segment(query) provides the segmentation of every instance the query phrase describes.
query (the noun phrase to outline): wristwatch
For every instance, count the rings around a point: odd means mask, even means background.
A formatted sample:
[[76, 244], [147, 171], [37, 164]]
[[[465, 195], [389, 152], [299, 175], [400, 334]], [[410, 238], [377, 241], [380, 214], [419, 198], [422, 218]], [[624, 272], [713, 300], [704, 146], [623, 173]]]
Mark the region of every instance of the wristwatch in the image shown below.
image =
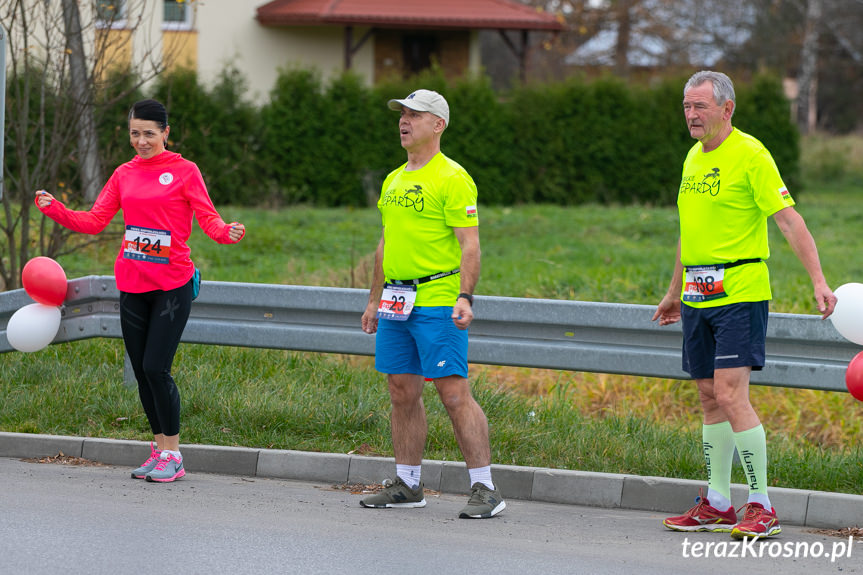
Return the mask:
[[457, 300], [463, 298], [467, 300], [472, 307], [473, 301], [473, 297], [471, 294], [467, 293], [461, 293], [457, 296]]

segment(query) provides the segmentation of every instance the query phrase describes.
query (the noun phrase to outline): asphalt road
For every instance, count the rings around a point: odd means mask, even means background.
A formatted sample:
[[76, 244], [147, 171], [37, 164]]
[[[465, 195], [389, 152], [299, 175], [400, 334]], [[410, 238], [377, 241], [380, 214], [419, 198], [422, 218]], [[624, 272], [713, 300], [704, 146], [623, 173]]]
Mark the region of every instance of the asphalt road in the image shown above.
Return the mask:
[[734, 548], [728, 534], [680, 534], [663, 529], [660, 514], [511, 500], [503, 514], [488, 520], [458, 520], [457, 513], [467, 499], [461, 496], [429, 494], [425, 509], [379, 510], [360, 508], [360, 496], [335, 486], [283, 480], [194, 473], [172, 484], [154, 484], [129, 478], [128, 468], [33, 463], [0, 457], [0, 573], [36, 575], [124, 573], [241, 574], [271, 573], [338, 574], [406, 573], [413, 574], [652, 574], [693, 573], [701, 575], [734, 573], [763, 574], [863, 573], [863, 543], [817, 533], [807, 528], [784, 525], [782, 535], [750, 546]]

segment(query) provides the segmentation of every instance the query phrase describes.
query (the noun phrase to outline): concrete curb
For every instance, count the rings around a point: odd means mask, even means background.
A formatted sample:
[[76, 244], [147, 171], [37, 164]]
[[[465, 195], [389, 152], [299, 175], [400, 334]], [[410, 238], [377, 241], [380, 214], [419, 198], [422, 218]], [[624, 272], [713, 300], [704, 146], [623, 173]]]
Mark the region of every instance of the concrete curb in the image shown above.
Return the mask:
[[[493, 465], [494, 480], [506, 498], [600, 507], [643, 510], [677, 514], [690, 507], [699, 487], [706, 486], [700, 481], [555, 469]], [[393, 458], [311, 452], [186, 444], [181, 446], [188, 471], [333, 483], [377, 483], [394, 474]], [[62, 453], [108, 464], [136, 467], [149, 455], [150, 443], [138, 441], [0, 432], [0, 457], [33, 458], [52, 456]], [[818, 528], [836, 529], [863, 526], [863, 496], [858, 495], [778, 488], [771, 488], [770, 497], [783, 523]], [[466, 494], [469, 490], [469, 479], [464, 462], [423, 460], [423, 481], [426, 488], [447, 493]], [[732, 485], [732, 501], [737, 508], [746, 502], [746, 485]]]

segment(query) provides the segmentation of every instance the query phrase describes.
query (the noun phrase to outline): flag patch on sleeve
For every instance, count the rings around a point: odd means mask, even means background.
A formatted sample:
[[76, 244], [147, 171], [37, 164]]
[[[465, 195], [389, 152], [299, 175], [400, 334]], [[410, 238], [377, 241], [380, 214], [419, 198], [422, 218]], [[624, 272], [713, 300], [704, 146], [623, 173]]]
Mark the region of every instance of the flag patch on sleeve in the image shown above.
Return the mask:
[[477, 209], [476, 205], [472, 205], [474, 206], [466, 206], [466, 216], [469, 218], [476, 218], [477, 216]]
[[783, 187], [779, 189], [779, 190], [781, 197], [783, 200], [787, 200], [791, 199], [790, 193], [789, 192], [786, 187]]

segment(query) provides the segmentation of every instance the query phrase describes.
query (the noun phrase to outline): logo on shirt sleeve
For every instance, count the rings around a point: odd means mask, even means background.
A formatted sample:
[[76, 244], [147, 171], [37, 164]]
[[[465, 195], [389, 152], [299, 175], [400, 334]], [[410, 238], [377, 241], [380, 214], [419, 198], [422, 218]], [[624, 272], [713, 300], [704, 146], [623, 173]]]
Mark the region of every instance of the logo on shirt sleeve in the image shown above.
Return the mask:
[[791, 196], [789, 192], [786, 187], [783, 186], [778, 190], [780, 194], [782, 200], [787, 202], [792, 200]]
[[476, 205], [471, 205], [473, 206], [466, 206], [466, 216], [469, 218], [477, 218], [477, 209]]

